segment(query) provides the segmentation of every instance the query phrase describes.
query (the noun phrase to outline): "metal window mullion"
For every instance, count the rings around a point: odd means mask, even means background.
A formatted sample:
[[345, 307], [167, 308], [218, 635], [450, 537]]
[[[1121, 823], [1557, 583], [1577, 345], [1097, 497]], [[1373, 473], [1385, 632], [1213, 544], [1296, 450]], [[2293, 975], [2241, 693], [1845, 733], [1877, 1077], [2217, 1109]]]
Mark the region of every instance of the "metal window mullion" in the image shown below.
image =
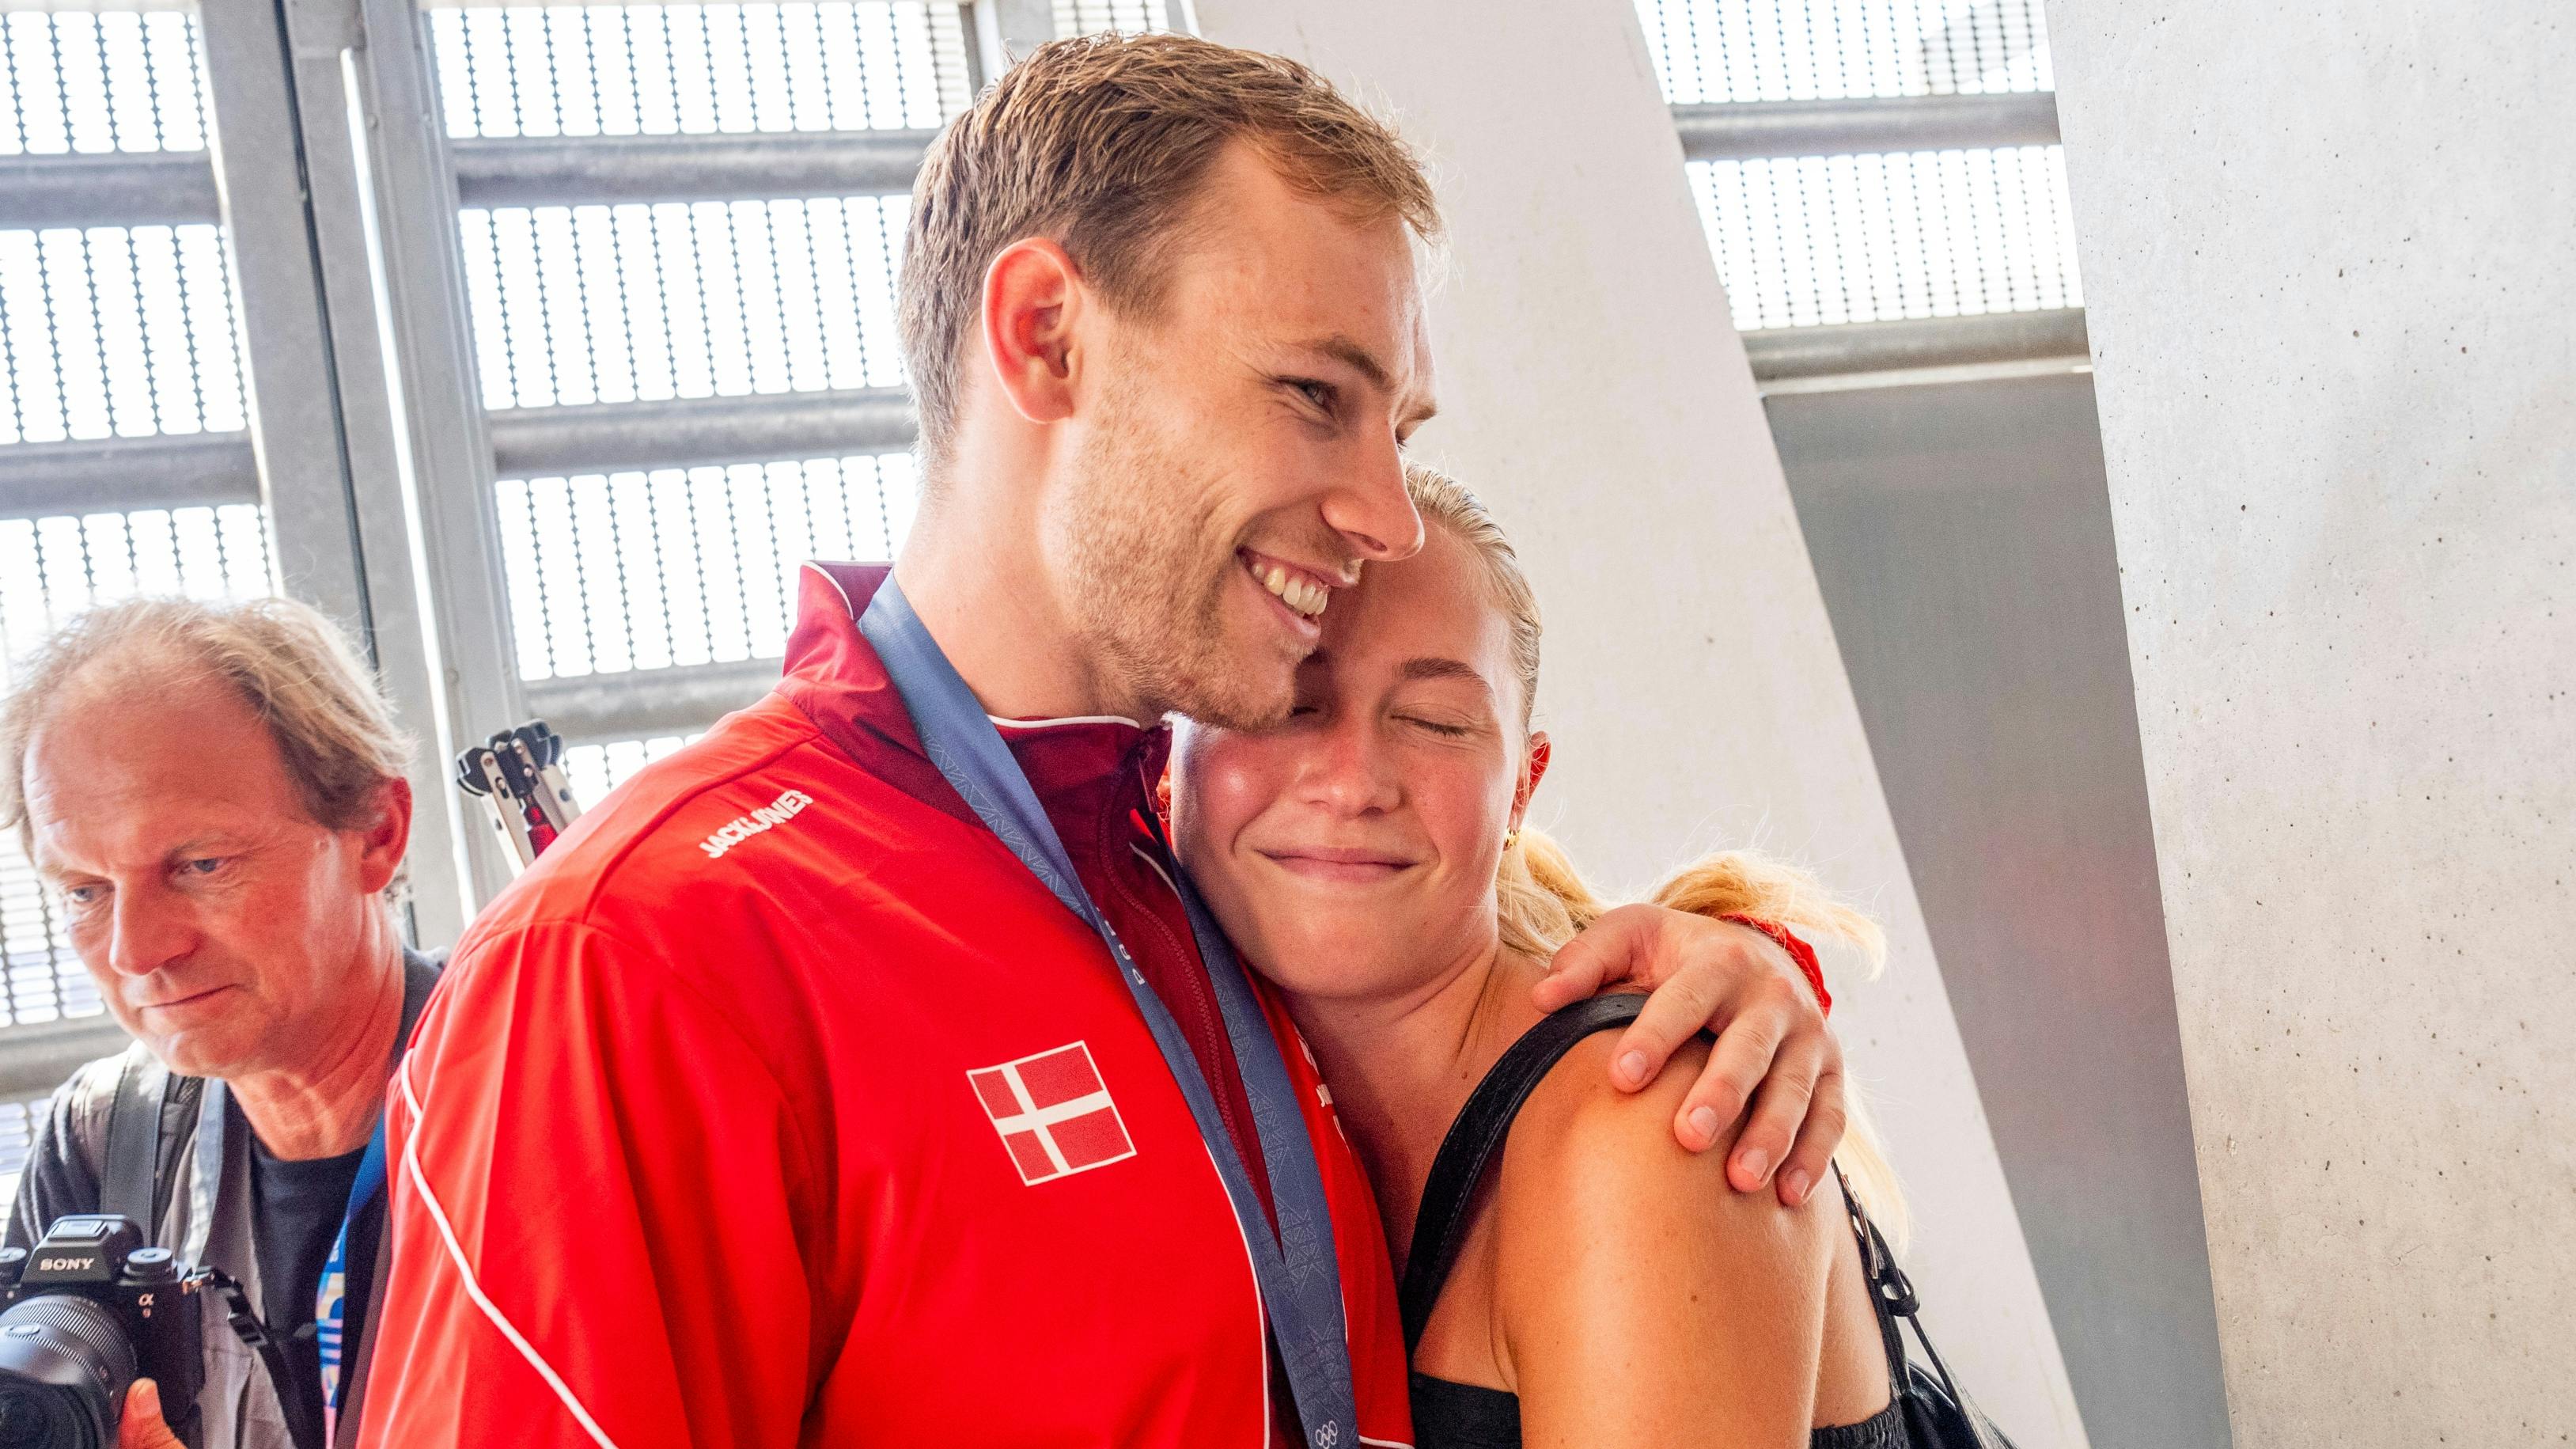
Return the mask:
[[280, 587], [355, 627], [367, 626], [364, 565], [353, 522], [349, 472], [330, 333], [310, 215], [305, 204], [304, 149], [285, 51], [282, 17], [272, 4], [245, 2], [205, 7], [201, 17], [211, 116], [209, 147], [216, 178], [243, 353], [249, 424]]
[[531, 709], [574, 744], [696, 733], [725, 714], [755, 702], [777, 684], [782, 662], [776, 658], [754, 658], [738, 661], [614, 672], [532, 681], [526, 686]]
[[96, 513], [104, 503], [120, 511], [261, 502], [260, 479], [252, 445], [246, 433], [206, 432], [54, 442], [16, 443], [0, 446], [0, 520]]
[[971, 41], [968, 50], [971, 88], [978, 93], [1019, 59], [1056, 38], [1056, 24], [1052, 0], [975, 0], [964, 8], [970, 13]]
[[475, 378], [457, 227], [457, 201], [425, 24], [410, 0], [328, 0], [298, 5], [296, 42], [304, 88], [332, 105], [307, 109], [309, 144], [332, 149], [328, 179], [316, 176], [315, 201], [328, 283], [335, 295], [365, 302], [340, 308], [344, 386], [366, 422], [356, 492], [361, 531], [367, 539], [386, 681], [422, 744], [413, 770], [416, 806], [413, 860], [419, 927], [425, 940], [448, 940], [510, 874], [480, 818], [450, 783], [447, 763], [461, 747], [525, 717], [507, 619], [490, 446]]
[[740, 463], [834, 458], [898, 451], [911, 445], [916, 433], [908, 394], [902, 388], [864, 388], [743, 396], [503, 410], [490, 417], [490, 432], [499, 474], [509, 477], [548, 477]]
[[1687, 159], [1695, 161], [1904, 152], [2058, 144], [2059, 129], [2053, 92], [2010, 93], [1692, 104], [1671, 107]]
[[414, 931], [425, 942], [448, 942], [508, 871], [448, 784], [444, 762], [459, 741], [514, 722], [520, 712], [499, 612], [497, 547], [475, 548], [498, 535], [489, 515], [489, 457], [469, 387], [452, 207], [413, 9], [400, 0], [294, 0], [284, 5], [208, 6], [207, 39], [216, 118], [218, 180], [236, 269], [254, 397], [252, 428], [283, 588], [363, 627], [381, 679], [419, 747], [411, 775], [415, 803], [410, 869]]

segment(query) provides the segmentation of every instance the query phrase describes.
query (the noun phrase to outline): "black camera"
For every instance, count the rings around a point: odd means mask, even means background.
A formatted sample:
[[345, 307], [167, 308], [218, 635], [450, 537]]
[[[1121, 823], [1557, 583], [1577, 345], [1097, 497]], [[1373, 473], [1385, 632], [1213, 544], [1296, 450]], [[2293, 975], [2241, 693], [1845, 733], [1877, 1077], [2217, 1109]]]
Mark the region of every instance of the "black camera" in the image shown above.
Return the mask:
[[138, 1376], [156, 1380], [166, 1421], [185, 1444], [199, 1445], [197, 1399], [203, 1378], [201, 1276], [177, 1262], [171, 1250], [144, 1246], [144, 1234], [130, 1219], [111, 1215], [74, 1215], [55, 1220], [33, 1251], [0, 1249], [0, 1445], [13, 1449], [113, 1449], [126, 1391]]

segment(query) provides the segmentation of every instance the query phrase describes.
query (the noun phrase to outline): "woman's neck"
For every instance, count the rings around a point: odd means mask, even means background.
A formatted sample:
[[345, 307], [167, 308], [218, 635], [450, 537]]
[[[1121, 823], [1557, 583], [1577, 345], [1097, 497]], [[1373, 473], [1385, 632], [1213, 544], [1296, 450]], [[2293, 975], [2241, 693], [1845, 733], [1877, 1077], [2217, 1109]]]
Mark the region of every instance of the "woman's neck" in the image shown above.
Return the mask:
[[1476, 1085], [1508, 1046], [1541, 1018], [1528, 993], [1545, 968], [1489, 937], [1457, 954], [1452, 965], [1424, 984], [1385, 998], [1289, 996], [1290, 1008], [1332, 1090], [1334, 1109], [1370, 1175], [1393, 1258], [1401, 1272], [1426, 1180], [1439, 1145]]

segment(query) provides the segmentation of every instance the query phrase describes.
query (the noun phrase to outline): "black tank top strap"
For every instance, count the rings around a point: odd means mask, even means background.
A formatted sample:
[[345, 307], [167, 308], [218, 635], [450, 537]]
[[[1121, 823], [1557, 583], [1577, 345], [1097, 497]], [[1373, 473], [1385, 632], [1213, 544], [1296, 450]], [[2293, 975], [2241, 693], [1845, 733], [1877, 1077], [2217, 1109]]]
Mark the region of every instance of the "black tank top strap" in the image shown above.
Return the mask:
[[1408, 1353], [1416, 1347], [1465, 1239], [1473, 1196], [1527, 1097], [1562, 1058], [1587, 1036], [1632, 1022], [1643, 1008], [1644, 996], [1624, 993], [1596, 997], [1565, 1008], [1543, 1019], [1507, 1049], [1476, 1087], [1448, 1131], [1436, 1155], [1418, 1211], [1398, 1296]]

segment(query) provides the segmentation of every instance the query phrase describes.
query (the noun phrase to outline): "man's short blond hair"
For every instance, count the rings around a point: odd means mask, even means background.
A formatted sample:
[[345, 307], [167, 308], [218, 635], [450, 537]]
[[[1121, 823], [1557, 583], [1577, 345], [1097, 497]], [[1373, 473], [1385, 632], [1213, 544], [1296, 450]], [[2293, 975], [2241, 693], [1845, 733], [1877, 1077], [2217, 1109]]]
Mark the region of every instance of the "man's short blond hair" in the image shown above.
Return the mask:
[[1438, 235], [1435, 195], [1417, 157], [1399, 136], [1297, 61], [1178, 35], [1091, 36], [1043, 45], [999, 79], [933, 143], [915, 184], [898, 296], [902, 342], [919, 411], [923, 459], [934, 483], [951, 452], [960, 398], [960, 355], [979, 318], [984, 277], [996, 255], [1016, 241], [1043, 236], [1062, 244], [1089, 283], [1117, 306], [1150, 311], [1161, 299], [1172, 256], [1187, 239], [1191, 208], [1211, 165], [1232, 141], [1250, 141], [1291, 186], [1344, 208], [1355, 221], [1399, 218], [1424, 240]]
[[37, 647], [0, 708], [0, 828], [17, 827], [25, 844], [28, 830], [24, 773], [33, 735], [54, 712], [69, 704], [129, 690], [137, 708], [150, 709], [153, 692], [202, 679], [230, 689], [262, 720], [275, 742], [310, 819], [332, 830], [362, 828], [375, 822], [382, 785], [405, 774], [412, 750], [377, 682], [346, 635], [325, 616], [304, 603], [275, 598], [229, 603], [150, 598], [97, 608], [77, 617]]

